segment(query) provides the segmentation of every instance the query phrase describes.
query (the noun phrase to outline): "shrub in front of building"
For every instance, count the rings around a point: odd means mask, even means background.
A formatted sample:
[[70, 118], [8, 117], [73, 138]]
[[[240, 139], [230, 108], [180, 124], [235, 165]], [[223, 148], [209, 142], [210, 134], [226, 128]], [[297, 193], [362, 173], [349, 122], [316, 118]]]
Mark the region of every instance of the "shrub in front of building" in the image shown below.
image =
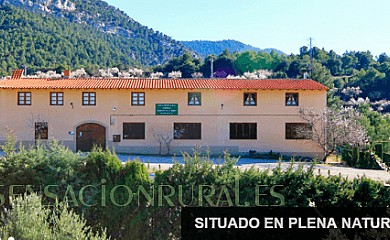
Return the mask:
[[100, 240], [109, 239], [106, 234], [105, 230], [93, 231], [89, 225], [88, 227], [86, 220], [81, 217], [72, 209], [68, 209], [66, 203], [59, 203], [52, 207], [48, 208], [43, 206], [41, 196], [34, 194], [17, 197], [18, 198], [13, 199], [7, 212], [2, 214], [2, 224], [0, 227], [0, 235], [1, 239], [7, 239], [12, 236], [15, 239], [24, 239], [29, 240], [48, 239], [48, 240], [63, 239]]
[[129, 161], [124, 164], [109, 150], [95, 149], [90, 153], [74, 153], [54, 141], [45, 145], [38, 145], [29, 149], [21, 148], [17, 150], [8, 144], [7, 156], [0, 158], [0, 177], [1, 193], [0, 200], [3, 206], [10, 208], [11, 204], [7, 201], [11, 184], [13, 188], [12, 195], [21, 194], [35, 190], [42, 196], [44, 207], [42, 211], [54, 204], [56, 195], [60, 202], [67, 201], [68, 205], [74, 209], [74, 213], [82, 214], [95, 232], [107, 227], [107, 235], [117, 239], [171, 239], [180, 236], [180, 214], [183, 206], [281, 206], [304, 207], [312, 206], [323, 207], [388, 207], [390, 203], [390, 190], [381, 183], [364, 177], [351, 180], [341, 176], [332, 176], [326, 173], [317, 174], [312, 166], [292, 164], [286, 168], [280, 164], [272, 170], [260, 170], [253, 167], [243, 170], [236, 166], [237, 160], [226, 153], [220, 164], [215, 165], [207, 155], [202, 155], [196, 151], [192, 154], [184, 153], [184, 164], [175, 163], [170, 169], [156, 171], [154, 180], [150, 179], [147, 167], [139, 161]]

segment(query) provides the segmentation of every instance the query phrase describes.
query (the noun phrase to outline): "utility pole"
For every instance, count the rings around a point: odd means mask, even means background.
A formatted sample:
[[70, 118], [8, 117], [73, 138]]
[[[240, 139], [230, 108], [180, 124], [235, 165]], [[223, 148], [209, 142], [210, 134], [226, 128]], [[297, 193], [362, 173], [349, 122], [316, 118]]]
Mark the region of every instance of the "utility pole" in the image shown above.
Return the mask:
[[210, 74], [210, 78], [213, 78], [214, 77], [213, 70], [214, 72], [213, 67], [214, 58], [212, 57], [211, 56], [210, 63], [211, 61], [210, 72], [211, 70]]
[[310, 46], [310, 51], [309, 49], [310, 53], [310, 65], [309, 69], [310, 73], [310, 77], [312, 76], [313, 64], [313, 47], [312, 42], [313, 38], [311, 37], [309, 38]]

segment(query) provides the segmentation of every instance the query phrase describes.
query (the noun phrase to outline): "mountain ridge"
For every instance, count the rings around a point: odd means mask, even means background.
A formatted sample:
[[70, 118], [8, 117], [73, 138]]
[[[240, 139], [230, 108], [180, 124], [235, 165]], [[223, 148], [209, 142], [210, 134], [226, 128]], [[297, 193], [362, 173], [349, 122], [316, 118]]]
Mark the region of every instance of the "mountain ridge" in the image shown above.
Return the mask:
[[[158, 31], [155, 31], [151, 28], [142, 25], [120, 10], [101, 0], [88, 0], [86, 1], [76, 0], [0, 0], [0, 6], [3, 7], [8, 5], [31, 12], [44, 18], [48, 16], [54, 17], [46, 20], [55, 21], [65, 20], [71, 24], [77, 24], [88, 29], [93, 28], [114, 38], [113, 42], [120, 42], [120, 46], [124, 54], [133, 61], [146, 66], [162, 64], [166, 62], [173, 57], [176, 57], [182, 54], [187, 50], [183, 45], [172, 38]], [[46, 29], [35, 29], [41, 33], [45, 33]], [[3, 21], [9, 21], [3, 17]], [[56, 31], [50, 34], [55, 35]], [[99, 37], [106, 38], [104, 35]], [[11, 45], [7, 48], [13, 48]], [[19, 65], [24, 63], [16, 63]], [[15, 12], [15, 9], [10, 10]]]

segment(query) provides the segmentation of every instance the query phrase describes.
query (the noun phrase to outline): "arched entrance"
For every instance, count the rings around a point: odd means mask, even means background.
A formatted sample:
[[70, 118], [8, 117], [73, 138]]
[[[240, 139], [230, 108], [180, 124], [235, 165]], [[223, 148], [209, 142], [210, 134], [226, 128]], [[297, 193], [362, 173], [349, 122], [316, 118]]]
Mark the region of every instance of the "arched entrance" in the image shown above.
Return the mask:
[[99, 124], [95, 123], [86, 123], [81, 125], [76, 128], [76, 150], [79, 151], [88, 152], [86, 151], [91, 151], [94, 145], [104, 148], [106, 147], [106, 128], [103, 126]]

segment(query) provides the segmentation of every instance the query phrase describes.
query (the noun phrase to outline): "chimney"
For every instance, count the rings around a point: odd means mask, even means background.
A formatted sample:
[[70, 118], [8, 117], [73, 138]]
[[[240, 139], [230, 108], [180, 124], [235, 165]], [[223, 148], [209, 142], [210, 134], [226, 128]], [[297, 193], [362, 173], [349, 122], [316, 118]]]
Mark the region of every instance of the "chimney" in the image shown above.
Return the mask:
[[71, 72], [70, 70], [64, 70], [64, 77], [66, 78], [70, 78]]
[[23, 75], [24, 70], [22, 69], [18, 69], [14, 71], [13, 72], [11, 78], [12, 79], [21, 79]]

